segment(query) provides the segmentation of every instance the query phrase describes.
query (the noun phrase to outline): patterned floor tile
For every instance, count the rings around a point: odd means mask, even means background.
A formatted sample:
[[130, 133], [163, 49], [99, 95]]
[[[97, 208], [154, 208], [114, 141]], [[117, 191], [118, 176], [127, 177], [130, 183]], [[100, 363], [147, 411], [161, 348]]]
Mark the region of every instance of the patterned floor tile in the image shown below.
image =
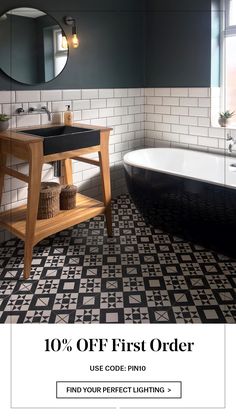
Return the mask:
[[50, 310], [29, 310], [26, 314], [25, 316], [24, 323], [49, 323], [51, 312]]
[[[60, 283], [60, 280], [51, 280], [45, 279], [47, 280], [39, 280], [37, 284], [36, 282], [37, 288], [36, 286], [35, 294], [56, 294]], [[24, 282], [24, 284], [27, 284], [27, 282]]]
[[224, 321], [223, 313], [222, 312], [219, 306], [213, 305], [212, 306], [206, 307], [198, 307], [198, 312], [200, 315], [201, 319], [203, 323], [223, 323]]
[[161, 268], [162, 267], [158, 264], [143, 264], [145, 265], [141, 265], [141, 269], [143, 278], [150, 278], [157, 277], [161, 277], [163, 276]]
[[81, 308], [87, 309], [88, 308], [99, 308], [100, 306], [100, 294], [98, 293], [91, 293], [85, 294], [87, 293], [83, 293], [78, 295], [77, 307], [78, 309]]
[[217, 302], [213, 293], [212, 290], [207, 289], [203, 289], [201, 290], [191, 290], [190, 292], [195, 305], [198, 306], [203, 306], [207, 305], [209, 306], [217, 304]]
[[58, 311], [71, 310], [75, 310], [77, 307], [78, 293], [58, 293], [55, 298], [52, 310]]
[[[48, 256], [48, 257], [45, 262], [44, 266], [47, 267], [63, 267], [65, 263], [65, 256]], [[55, 253], [55, 250], [54, 251]]]
[[203, 275], [203, 273], [200, 264], [196, 263], [181, 263], [180, 265], [182, 272], [184, 276], [189, 275], [187, 276], [198, 275]]
[[29, 308], [31, 304], [31, 301], [33, 297], [33, 295], [25, 294], [21, 294], [17, 295], [12, 294], [8, 301], [6, 306], [4, 310], [7, 311], [15, 312], [22, 311], [27, 311]]
[[23, 269], [12, 269], [4, 268], [1, 273], [1, 279], [12, 280], [19, 280], [21, 277]]
[[60, 310], [53, 310], [51, 314], [49, 322], [52, 323], [59, 324], [63, 324], [74, 323], [75, 313], [75, 311], [68, 310], [64, 310], [63, 308], [63, 312], [60, 308]]
[[100, 312], [100, 323], [124, 323], [124, 310], [122, 309], [101, 309]]
[[172, 308], [165, 308], [167, 309], [160, 307], [162, 308], [149, 308], [149, 313], [150, 323], [175, 323], [175, 317]]
[[160, 265], [161, 264], [167, 265], [178, 264], [178, 259], [175, 253], [169, 253], [165, 252], [167, 253], [159, 253], [157, 254], [159, 261]]
[[191, 306], [185, 306], [173, 307], [173, 310], [176, 320], [177, 323], [201, 323], [201, 319], [196, 307], [193, 305], [189, 305]]
[[68, 293], [69, 292], [74, 293], [78, 293], [79, 292], [79, 288], [81, 283], [81, 281], [77, 280], [79, 279], [75, 280], [69, 279], [71, 280], [60, 280], [58, 284], [57, 292], [60, 293], [64, 293], [64, 292]]
[[123, 308], [124, 306], [123, 297], [123, 293], [121, 292], [115, 292], [109, 291], [111, 292], [102, 292], [101, 294], [100, 303], [100, 307], [101, 309], [106, 308]]
[[103, 265], [102, 268], [102, 277], [103, 279], [110, 278], [108, 279], [117, 278], [121, 278], [122, 276], [122, 266], [120, 265], [116, 265], [112, 264], [110, 265]]
[[124, 319], [125, 323], [138, 323], [136, 324], [143, 323], [150, 323], [149, 315], [148, 310], [146, 307], [141, 307], [139, 308], [124, 308]]
[[210, 252], [194, 252], [194, 256], [198, 264], [199, 263], [217, 263], [216, 257]]
[[227, 262], [222, 263], [218, 263], [218, 267], [219, 267], [224, 275], [236, 275], [236, 262], [227, 261]]
[[135, 277], [125, 277], [122, 279], [123, 283], [123, 290], [127, 292], [130, 291], [143, 291], [145, 290], [145, 286], [144, 281], [142, 277], [138, 277], [134, 276]]
[[40, 242], [34, 249], [30, 278], [27, 282], [22, 280], [24, 248], [22, 240], [12, 239], [0, 246], [0, 323], [82, 323], [86, 324], [113, 323], [236, 323], [236, 261], [222, 254], [218, 254], [195, 243], [191, 243], [177, 236], [172, 236], [159, 229], [146, 224], [143, 218], [128, 195], [122, 195], [112, 202], [114, 237], [108, 238], [103, 215], [99, 216], [47, 238]]
[[220, 304], [233, 304], [236, 300], [236, 293], [234, 289], [230, 289], [216, 290], [216, 289], [212, 292], [214, 292], [214, 295], [219, 305]]
[[80, 281], [79, 286], [79, 293], [99, 293], [101, 290], [101, 278], [90, 278], [86, 279], [82, 278]]
[[11, 295], [16, 286], [18, 285], [17, 281], [2, 281], [0, 284], [0, 296], [4, 296]]
[[74, 323], [78, 323], [89, 324], [94, 323], [92, 324], [99, 323], [100, 321], [100, 309], [77, 309], [75, 313], [75, 318]]
[[146, 291], [146, 295], [147, 303], [148, 307], [155, 307], [160, 306], [158, 307], [165, 306], [163, 307], [168, 306], [170, 307], [171, 305], [169, 297], [168, 292], [163, 290], [153, 290], [151, 291]]
[[148, 290], [148, 289], [152, 290], [153, 289], [166, 289], [165, 283], [164, 276], [156, 278], [144, 278], [145, 289]]
[[103, 279], [101, 282], [101, 289], [103, 292], [115, 290], [113, 291], [123, 291], [123, 279], [121, 278], [117, 278], [115, 279]]
[[208, 277], [206, 276], [195, 275], [191, 276], [185, 276], [186, 282], [189, 289], [201, 289], [210, 288], [209, 283], [206, 278]]
[[56, 294], [48, 295], [47, 293], [46, 295], [44, 294], [39, 295], [35, 294], [32, 299], [32, 300], [30, 304], [30, 310], [52, 310], [55, 299]]
[[176, 290], [174, 291], [170, 290], [168, 291], [171, 304], [171, 305], [176, 306], [190, 306], [194, 305], [194, 302], [193, 302], [190, 290]]
[[187, 284], [184, 276], [182, 275], [172, 275], [168, 276], [164, 276], [164, 280], [166, 288], [166, 289], [171, 290], [175, 290], [188, 289], [188, 285]]
[[226, 323], [235, 323], [236, 321], [236, 304], [225, 304], [221, 306], [220, 307], [220, 308], [222, 312], [225, 319]]
[[173, 243], [172, 245], [173, 249], [176, 254], [190, 254], [190, 257], [193, 251], [191, 245], [187, 243]]
[[35, 281], [28, 280], [28, 281], [21, 282], [23, 281], [17, 281], [14, 288], [14, 294], [33, 294], [36, 292], [37, 286], [37, 282]]

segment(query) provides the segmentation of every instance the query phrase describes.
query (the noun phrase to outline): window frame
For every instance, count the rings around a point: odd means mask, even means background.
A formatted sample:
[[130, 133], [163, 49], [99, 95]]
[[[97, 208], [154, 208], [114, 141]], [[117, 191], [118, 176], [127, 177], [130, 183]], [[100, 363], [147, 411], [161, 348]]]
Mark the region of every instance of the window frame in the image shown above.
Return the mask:
[[232, 0], [225, 0], [225, 25], [224, 29], [226, 34], [226, 36], [230, 36], [231, 34], [235, 34], [236, 32], [236, 23], [235, 25], [231, 25], [229, 24], [230, 8], [230, 1]]
[[[226, 87], [226, 82], [225, 84], [226, 76], [226, 48], [225, 46], [227, 37], [236, 37], [236, 25], [229, 25], [230, 1], [231, 0], [221, 0], [221, 7], [220, 32], [220, 84], [221, 88], [220, 103], [221, 110], [225, 110], [227, 106]], [[236, 124], [235, 121], [231, 126], [234, 128]]]
[[67, 57], [68, 53], [68, 46], [67, 49], [58, 49], [58, 45], [59, 43], [58, 38], [58, 34], [62, 34], [63, 36], [61, 29], [55, 28], [53, 30], [53, 38], [54, 56], [54, 73], [56, 78], [59, 73], [56, 76], [56, 62], [57, 58], [62, 57]]

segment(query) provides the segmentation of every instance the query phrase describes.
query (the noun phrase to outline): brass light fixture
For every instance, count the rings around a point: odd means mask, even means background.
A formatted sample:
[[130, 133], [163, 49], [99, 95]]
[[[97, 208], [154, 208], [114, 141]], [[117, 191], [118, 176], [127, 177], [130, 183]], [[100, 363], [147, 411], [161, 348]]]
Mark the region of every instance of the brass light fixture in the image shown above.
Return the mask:
[[[67, 25], [72, 27], [72, 30], [71, 43], [74, 49], [79, 47], [79, 39], [77, 34], [77, 30], [76, 19], [69, 16], [65, 16], [64, 19], [64, 23]], [[66, 36], [63, 36], [62, 39], [62, 45], [63, 49], [66, 49], [68, 47], [67, 42]]]

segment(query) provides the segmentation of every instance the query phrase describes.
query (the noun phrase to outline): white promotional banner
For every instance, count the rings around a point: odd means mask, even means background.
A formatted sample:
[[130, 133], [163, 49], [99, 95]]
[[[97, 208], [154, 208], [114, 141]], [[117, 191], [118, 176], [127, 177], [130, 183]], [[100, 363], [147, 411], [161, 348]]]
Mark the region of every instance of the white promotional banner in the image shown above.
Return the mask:
[[[12, 407], [87, 407], [92, 405], [100, 407], [171, 407], [222, 408], [225, 404], [225, 380], [224, 376], [225, 360], [225, 349], [224, 326], [196, 325], [194, 327], [186, 325], [140, 325], [136, 327], [132, 325], [109, 327], [105, 325], [95, 326], [57, 325], [27, 325], [21, 326], [15, 324], [12, 328]], [[21, 372], [24, 364], [24, 373]]]
[[0, 415], [4, 418], [40, 418], [44, 415], [57, 418], [77, 418], [83, 414], [88, 418], [92, 418], [96, 411], [96, 418], [108, 418], [111, 414], [116, 418], [131, 416], [139, 419], [147, 414], [151, 419], [159, 415], [163, 418], [195, 418], [230, 419], [235, 417], [235, 377], [236, 365], [235, 358], [236, 336], [234, 325], [157, 325], [78, 325], [2, 325], [0, 337], [1, 370], [0, 381]]

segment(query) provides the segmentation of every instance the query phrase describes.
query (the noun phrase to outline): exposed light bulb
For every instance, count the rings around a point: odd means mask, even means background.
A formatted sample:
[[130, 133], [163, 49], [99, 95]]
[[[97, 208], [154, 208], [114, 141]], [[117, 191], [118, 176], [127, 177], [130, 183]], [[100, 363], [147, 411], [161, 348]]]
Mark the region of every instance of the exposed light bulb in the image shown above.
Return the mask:
[[72, 42], [73, 48], [78, 48], [79, 46], [79, 39], [76, 33], [75, 32], [72, 36]]
[[62, 46], [61, 44], [62, 48], [63, 49], [68, 49], [68, 45], [66, 36], [64, 36], [66, 35], [62, 36]]
[[71, 32], [71, 37], [69, 37], [69, 45], [73, 47], [74, 48], [78, 48], [80, 43], [79, 36], [78, 38], [77, 31], [77, 26], [76, 19], [70, 16], [65, 16], [64, 19], [65, 24], [69, 26], [71, 26], [72, 31]]

